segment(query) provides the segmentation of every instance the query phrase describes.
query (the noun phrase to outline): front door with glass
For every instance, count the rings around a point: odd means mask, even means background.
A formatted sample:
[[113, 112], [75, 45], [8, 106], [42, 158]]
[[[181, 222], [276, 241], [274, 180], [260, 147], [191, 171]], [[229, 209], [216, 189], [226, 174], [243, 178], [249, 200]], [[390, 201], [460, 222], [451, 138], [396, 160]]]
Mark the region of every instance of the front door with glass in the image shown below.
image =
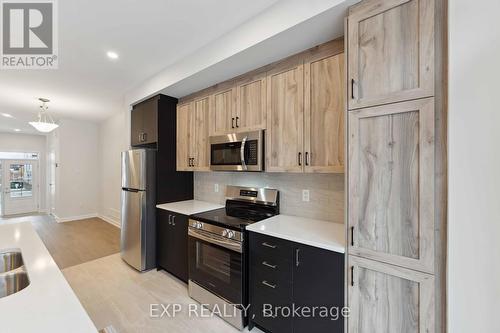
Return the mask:
[[3, 160], [2, 165], [3, 212], [4, 215], [8, 215], [28, 213], [34, 212], [38, 210], [38, 160]]

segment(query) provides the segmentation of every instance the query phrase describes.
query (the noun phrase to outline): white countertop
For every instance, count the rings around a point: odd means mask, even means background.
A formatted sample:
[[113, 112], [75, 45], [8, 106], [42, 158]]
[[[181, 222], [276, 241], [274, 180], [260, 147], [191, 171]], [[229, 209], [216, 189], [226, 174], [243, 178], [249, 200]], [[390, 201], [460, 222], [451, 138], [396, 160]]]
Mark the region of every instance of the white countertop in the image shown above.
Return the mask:
[[216, 204], [208, 202], [196, 200], [188, 200], [186, 201], [182, 201], [163, 204], [160, 204], [155, 207], [185, 215], [190, 215], [212, 210], [222, 208], [224, 207], [224, 205]]
[[345, 232], [344, 225], [337, 223], [300, 217], [284, 215], [277, 215], [275, 216], [250, 225], [246, 227], [247, 230], [283, 239], [316, 247], [341, 253], [345, 253]]
[[30, 282], [29, 286], [18, 292], [0, 299], [0, 316], [2, 320], [0, 324], [1, 333], [22, 333], [43, 332], [80, 333], [97, 332], [96, 328], [41, 240], [30, 223], [18, 223], [14, 224], [0, 225], [0, 251], [16, 249], [21, 251]]

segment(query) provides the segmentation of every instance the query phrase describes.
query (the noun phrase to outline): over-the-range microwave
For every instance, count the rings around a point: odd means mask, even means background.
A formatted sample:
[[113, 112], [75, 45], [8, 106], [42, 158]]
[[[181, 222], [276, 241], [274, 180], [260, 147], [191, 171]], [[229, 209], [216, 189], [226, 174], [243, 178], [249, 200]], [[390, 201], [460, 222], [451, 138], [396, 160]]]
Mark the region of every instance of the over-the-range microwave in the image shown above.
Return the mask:
[[218, 136], [210, 136], [210, 169], [217, 171], [264, 171], [264, 141], [263, 129], [257, 131], [236, 133]]

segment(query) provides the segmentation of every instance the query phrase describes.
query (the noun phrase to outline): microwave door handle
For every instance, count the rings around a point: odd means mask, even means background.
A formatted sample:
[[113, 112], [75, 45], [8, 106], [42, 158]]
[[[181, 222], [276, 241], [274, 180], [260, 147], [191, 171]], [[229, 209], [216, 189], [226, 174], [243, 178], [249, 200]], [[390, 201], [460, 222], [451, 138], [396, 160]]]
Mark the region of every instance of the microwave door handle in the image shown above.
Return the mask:
[[247, 170], [247, 167], [245, 159], [245, 148], [246, 142], [248, 137], [246, 135], [242, 140], [240, 151], [241, 157], [241, 162], [242, 168], [243, 170]]

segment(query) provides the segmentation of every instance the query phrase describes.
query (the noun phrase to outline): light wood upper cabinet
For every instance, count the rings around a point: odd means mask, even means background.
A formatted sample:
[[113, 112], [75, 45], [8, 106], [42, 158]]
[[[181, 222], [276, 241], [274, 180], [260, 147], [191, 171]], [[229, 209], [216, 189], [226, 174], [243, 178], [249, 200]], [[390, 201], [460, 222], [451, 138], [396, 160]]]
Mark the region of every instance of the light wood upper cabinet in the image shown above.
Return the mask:
[[252, 77], [251, 77], [241, 82], [238, 82], [236, 87], [237, 97], [237, 106], [236, 113], [234, 116], [234, 126], [236, 132], [257, 130], [266, 128], [266, 78], [265, 73]]
[[235, 127], [236, 107], [236, 88], [230, 88], [214, 93], [211, 97], [211, 105], [210, 112], [211, 126], [210, 135], [221, 135], [234, 132]]
[[176, 156], [177, 171], [191, 171], [191, 161], [190, 159], [193, 153], [194, 133], [194, 119], [192, 109], [192, 103], [188, 103], [177, 106], [177, 123]]
[[192, 157], [194, 158], [193, 163], [195, 171], [208, 171], [210, 163], [209, 158], [209, 109], [209, 96], [194, 101], [194, 129], [195, 137]]
[[[223, 82], [181, 99], [179, 108], [190, 115], [178, 115], [179, 128], [178, 155], [178, 170], [197, 170], [204, 171], [209, 169], [209, 136], [259, 130], [265, 129], [265, 172], [311, 172], [344, 173], [344, 121], [345, 97], [344, 40], [340, 38], [318, 46], [255, 70], [242, 76]], [[190, 138], [186, 144], [179, 142], [180, 138]]]
[[372, 0], [366, 0], [351, 8], [348, 18], [348, 49], [349, 53], [348, 64], [348, 85], [349, 109], [353, 109], [425, 97], [434, 96], [434, 0], [392, 0], [388, 1]]
[[434, 119], [434, 98], [423, 99], [358, 110], [349, 112], [349, 213], [348, 222], [350, 230], [349, 253], [429, 273], [434, 273], [434, 154], [435, 150]]
[[344, 142], [345, 84], [344, 53], [325, 56], [320, 53], [307, 60], [304, 65], [305, 93], [304, 92], [305, 124], [304, 131], [305, 147], [304, 160], [306, 172], [319, 172], [344, 173]]
[[177, 108], [177, 141], [176, 145], [177, 171], [207, 171], [209, 168], [209, 146], [208, 142], [209, 130], [209, 96], [194, 101], [179, 105]]
[[266, 146], [266, 171], [273, 172], [303, 172], [303, 130], [304, 126], [303, 93], [303, 65], [301, 61], [296, 61], [296, 63], [286, 63], [273, 69], [267, 76], [267, 123]]
[[434, 279], [432, 275], [349, 255], [348, 260], [348, 298], [350, 313], [348, 319], [348, 333], [431, 333], [435, 331], [434, 296]]

